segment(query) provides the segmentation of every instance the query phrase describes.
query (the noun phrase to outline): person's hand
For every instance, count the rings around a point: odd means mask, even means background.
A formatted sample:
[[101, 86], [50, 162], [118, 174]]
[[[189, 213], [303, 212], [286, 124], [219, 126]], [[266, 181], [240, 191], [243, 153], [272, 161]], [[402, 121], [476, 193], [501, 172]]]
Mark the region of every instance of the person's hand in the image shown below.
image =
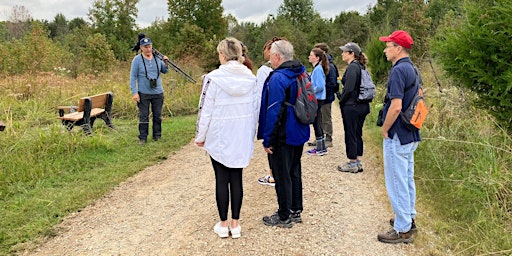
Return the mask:
[[273, 154], [272, 148], [273, 149], [272, 147], [266, 148], [268, 147], [264, 147], [265, 152], [269, 154]]
[[386, 131], [382, 128], [381, 127], [381, 132], [384, 139], [387, 138], [388, 138], [388, 131]]
[[195, 142], [195, 145], [199, 147], [203, 147], [204, 146], [204, 142]]
[[137, 93], [133, 95], [132, 98], [132, 99], [138, 103], [140, 102], [140, 98], [138, 93]]

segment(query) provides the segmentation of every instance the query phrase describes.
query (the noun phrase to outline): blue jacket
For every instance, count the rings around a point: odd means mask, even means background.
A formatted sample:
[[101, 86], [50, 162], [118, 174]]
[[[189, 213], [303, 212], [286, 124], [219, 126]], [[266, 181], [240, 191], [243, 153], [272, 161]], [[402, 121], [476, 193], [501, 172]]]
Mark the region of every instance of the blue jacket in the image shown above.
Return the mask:
[[322, 64], [321, 66], [319, 62], [314, 68], [311, 75], [311, 81], [314, 88], [315, 93], [315, 97], [319, 100], [325, 100], [326, 98], [326, 76], [322, 67]]
[[307, 69], [298, 60], [284, 62], [271, 73], [264, 85], [261, 104], [257, 137], [259, 139], [263, 139], [263, 146], [268, 147], [279, 146], [284, 144], [294, 146], [299, 146], [304, 144], [310, 138], [310, 129], [309, 125], [300, 123], [296, 118], [293, 107], [284, 105], [284, 102], [288, 96], [288, 101], [293, 105], [297, 99], [293, 96], [297, 95], [297, 82], [296, 78]]

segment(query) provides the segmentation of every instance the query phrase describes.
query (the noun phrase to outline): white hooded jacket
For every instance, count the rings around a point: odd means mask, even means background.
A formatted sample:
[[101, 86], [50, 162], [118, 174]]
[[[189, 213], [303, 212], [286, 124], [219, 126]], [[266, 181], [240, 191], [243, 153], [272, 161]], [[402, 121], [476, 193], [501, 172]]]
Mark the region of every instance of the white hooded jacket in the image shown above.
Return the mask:
[[242, 64], [236, 61], [230, 61], [208, 74], [203, 78], [202, 93], [200, 99], [195, 142], [204, 142], [204, 148], [213, 159], [227, 167], [234, 168], [243, 168], [247, 167], [253, 155], [255, 134], [259, 112], [258, 103], [258, 93], [261, 93], [256, 84], [256, 78], [250, 70]]

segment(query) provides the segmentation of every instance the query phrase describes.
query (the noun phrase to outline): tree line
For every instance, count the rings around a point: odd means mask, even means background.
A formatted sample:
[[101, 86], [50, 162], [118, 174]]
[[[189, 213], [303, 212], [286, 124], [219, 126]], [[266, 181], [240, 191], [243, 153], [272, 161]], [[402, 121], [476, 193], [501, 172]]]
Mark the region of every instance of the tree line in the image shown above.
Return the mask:
[[156, 19], [149, 27], [139, 28], [136, 23], [138, 0], [95, 0], [89, 9], [87, 21], [81, 18], [67, 20], [63, 14], [57, 14], [52, 21], [34, 20], [23, 6], [14, 6], [9, 20], [0, 22], [0, 44], [11, 44], [0, 48], [0, 74], [13, 75], [31, 72], [65, 72], [72, 76], [108, 71], [119, 63], [131, 60], [134, 54], [131, 50], [139, 32], [152, 38], [156, 49], [185, 65], [200, 66], [207, 72], [217, 66], [216, 44], [225, 36], [234, 36], [248, 46], [251, 59], [258, 64], [263, 63], [262, 48], [265, 41], [275, 36], [284, 36], [294, 44], [297, 58], [306, 64], [309, 52], [315, 43], [324, 42], [330, 46], [336, 63], [342, 63], [338, 47], [349, 41], [359, 43], [369, 58], [373, 78], [381, 83], [385, 82], [390, 66], [383, 54], [383, 44], [378, 40], [378, 36], [387, 35], [397, 29], [406, 30], [413, 36], [415, 43], [412, 53], [413, 60], [419, 65], [425, 61], [432, 61], [440, 65], [457, 86], [468, 88], [478, 94], [477, 105], [488, 110], [502, 126], [512, 130], [512, 59], [510, 42], [512, 33], [512, 2], [505, 0], [379, 0], [363, 14], [354, 11], [342, 12], [333, 18], [324, 18], [316, 11], [312, 0], [284, 0], [278, 9], [276, 15], [269, 15], [262, 23], [240, 22], [232, 15], [223, 15], [222, 0], [167, 0], [169, 19]]

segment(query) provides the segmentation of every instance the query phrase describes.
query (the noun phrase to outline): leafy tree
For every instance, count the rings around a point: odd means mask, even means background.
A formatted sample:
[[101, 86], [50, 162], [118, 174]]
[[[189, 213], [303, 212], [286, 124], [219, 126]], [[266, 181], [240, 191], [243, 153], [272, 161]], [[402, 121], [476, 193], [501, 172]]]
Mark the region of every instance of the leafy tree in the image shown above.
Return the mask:
[[103, 34], [97, 33], [87, 37], [86, 42], [86, 47], [82, 49], [80, 64], [79, 69], [79, 73], [98, 74], [109, 70], [112, 65], [115, 61], [114, 51], [110, 50], [105, 50], [110, 48], [106, 38]]
[[5, 74], [22, 74], [28, 72], [34, 73], [37, 72], [47, 72], [51, 71], [60, 64], [62, 59], [66, 59], [69, 55], [67, 51], [51, 40], [48, 36], [48, 32], [44, 30], [43, 23], [35, 21], [33, 22], [31, 31], [25, 35], [22, 39], [15, 39], [10, 42], [10, 47], [0, 50], [0, 59], [2, 68], [1, 72]]
[[132, 41], [135, 36], [134, 28], [136, 27], [135, 20], [137, 13], [136, 5], [139, 0], [95, 0], [93, 3], [93, 7], [89, 9], [89, 19], [91, 20], [93, 29], [97, 32], [105, 35], [109, 44], [114, 51], [116, 58], [122, 60], [126, 60], [130, 50]]
[[315, 20], [321, 16], [318, 13], [314, 8], [313, 0], [284, 0], [278, 9], [277, 16], [289, 20], [292, 25], [300, 28], [304, 31], [308, 31], [311, 26], [311, 20]]
[[370, 28], [369, 27], [369, 23], [367, 17], [361, 15], [355, 11], [349, 12], [342, 12], [336, 16], [333, 22], [335, 26], [336, 36], [337, 40], [341, 39], [337, 44], [342, 45], [347, 42], [352, 41], [357, 43], [362, 47], [367, 41]]
[[442, 21], [444, 17], [448, 12], [452, 12], [458, 15], [462, 14], [462, 6], [463, 0], [428, 0], [428, 7], [425, 15], [431, 19], [431, 32], [435, 32], [435, 31]]
[[68, 23], [65, 17], [62, 13], [60, 13], [55, 16], [54, 21], [49, 24], [50, 36], [50, 38], [55, 39], [62, 42], [64, 38], [64, 37], [68, 32]]
[[223, 15], [224, 9], [221, 4], [222, 0], [168, 0], [169, 21], [175, 25], [173, 32], [178, 32], [184, 24], [194, 25], [202, 29], [206, 38], [211, 38], [215, 35], [219, 38], [225, 37], [227, 33], [227, 22]]
[[84, 19], [79, 17], [78, 17], [69, 21], [68, 26], [68, 31], [72, 31], [76, 28], [83, 28], [87, 26], [89, 26], [88, 25]]
[[464, 16], [460, 18], [455, 15], [448, 15], [444, 24], [440, 26], [439, 30], [434, 40], [433, 49], [447, 73], [464, 86], [480, 95], [477, 104], [486, 109], [505, 127], [512, 131], [512, 67], [509, 63], [512, 63], [512, 46], [510, 42], [512, 38], [512, 2], [508, 0], [485, 0], [485, 1], [466, 3]]

